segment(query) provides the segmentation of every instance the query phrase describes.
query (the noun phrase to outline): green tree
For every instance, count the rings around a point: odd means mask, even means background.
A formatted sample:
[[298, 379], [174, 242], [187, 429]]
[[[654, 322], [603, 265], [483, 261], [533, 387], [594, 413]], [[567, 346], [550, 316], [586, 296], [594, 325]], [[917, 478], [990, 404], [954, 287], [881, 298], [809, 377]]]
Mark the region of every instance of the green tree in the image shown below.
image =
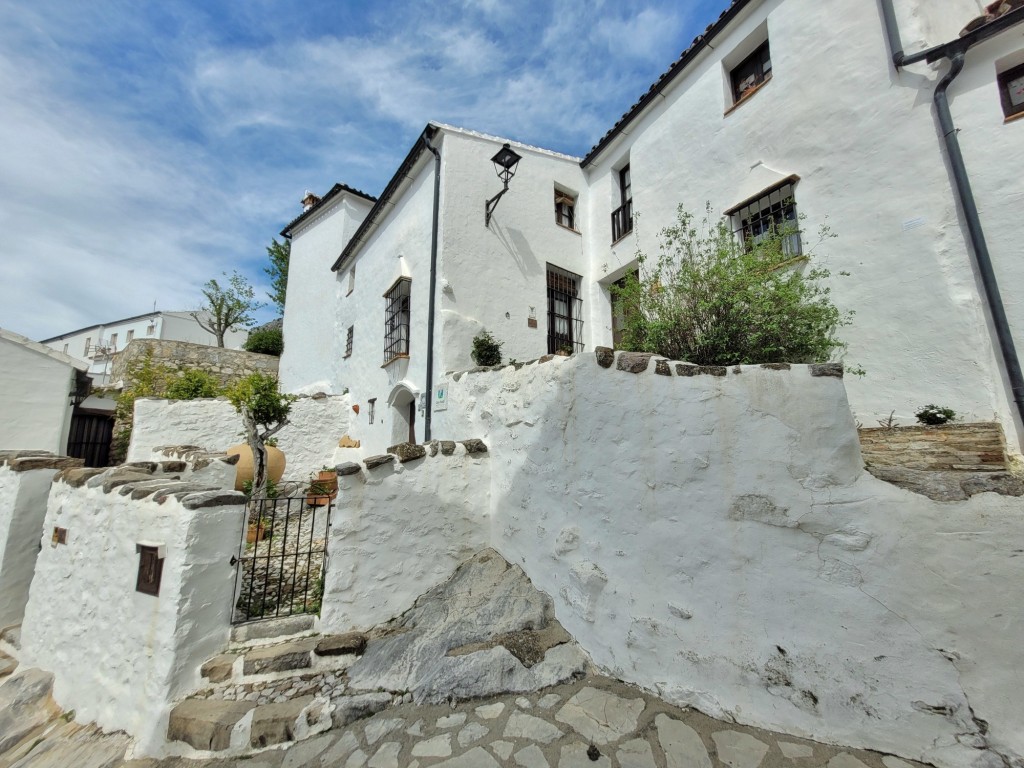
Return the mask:
[[284, 314], [287, 288], [291, 241], [287, 239], [280, 243], [274, 238], [271, 245], [266, 248], [267, 254], [270, 261], [270, 266], [264, 268], [264, 272], [271, 278], [271, 291], [268, 295], [272, 302], [278, 308], [280, 315]]
[[265, 305], [256, 300], [254, 290], [245, 278], [236, 271], [229, 275], [222, 273], [227, 280], [223, 286], [216, 279], [212, 279], [205, 284], [202, 290], [204, 301], [197, 311], [189, 313], [202, 328], [215, 335], [218, 347], [224, 347], [224, 337], [226, 333], [237, 328], [248, 328], [256, 322], [251, 314]]
[[242, 348], [249, 352], [280, 356], [284, 348], [283, 332], [281, 328], [272, 327], [252, 331]]
[[[653, 260], [638, 251], [639, 276], [629, 275], [623, 285], [610, 288], [621, 307], [624, 325], [621, 346], [625, 350], [651, 352], [703, 365], [780, 362], [804, 363], [825, 361], [845, 346], [836, 335], [839, 328], [849, 323], [852, 313], [842, 313], [831, 301], [827, 269], [809, 264], [813, 249], [795, 255], [793, 246], [800, 233], [798, 224], [787, 222], [754, 239], [738, 240], [724, 219], [715, 216], [709, 204], [700, 225], [681, 205], [677, 210], [677, 222], [661, 231], [660, 254]], [[834, 235], [823, 225], [818, 243]]]
[[277, 379], [267, 374], [255, 373], [240, 380], [228, 389], [227, 397], [242, 417], [247, 441], [253, 455], [254, 476], [252, 490], [252, 498], [265, 497], [267, 485], [267, 460], [266, 441], [288, 424], [288, 416], [296, 396], [279, 392]]

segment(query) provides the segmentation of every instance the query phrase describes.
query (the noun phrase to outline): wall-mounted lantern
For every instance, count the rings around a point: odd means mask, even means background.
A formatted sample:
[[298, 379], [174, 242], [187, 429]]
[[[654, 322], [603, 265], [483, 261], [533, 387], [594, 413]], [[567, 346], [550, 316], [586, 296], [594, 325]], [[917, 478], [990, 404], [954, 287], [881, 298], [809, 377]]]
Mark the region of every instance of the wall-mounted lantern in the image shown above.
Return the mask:
[[503, 185], [503, 189], [496, 195], [485, 202], [485, 226], [489, 226], [491, 216], [499, 200], [508, 189], [509, 182], [516, 172], [518, 163], [522, 157], [511, 149], [509, 143], [505, 143], [492, 159], [497, 174]]

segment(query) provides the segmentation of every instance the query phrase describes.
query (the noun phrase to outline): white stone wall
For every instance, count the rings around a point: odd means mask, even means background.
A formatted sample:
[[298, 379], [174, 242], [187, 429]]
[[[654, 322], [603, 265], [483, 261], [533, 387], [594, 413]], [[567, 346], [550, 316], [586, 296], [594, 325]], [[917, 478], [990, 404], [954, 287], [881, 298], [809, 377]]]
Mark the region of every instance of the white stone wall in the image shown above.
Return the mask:
[[[94, 722], [108, 730], [122, 729], [137, 738], [140, 754], [148, 754], [164, 740], [171, 701], [195, 689], [200, 682], [199, 666], [227, 644], [235, 571], [228, 561], [242, 535], [243, 509], [240, 504], [190, 510], [171, 497], [160, 505], [148, 500], [134, 501], [115, 492], [105, 495], [100, 488], [74, 488], [58, 482], [50, 495], [44, 530], [59, 526], [67, 529], [67, 545], [54, 545], [44, 536], [22, 628], [21, 663], [54, 672], [54, 698], [64, 710], [74, 710], [78, 722]], [[164, 554], [161, 593], [155, 597], [137, 592], [138, 543], [162, 546]]]
[[0, 449], [19, 450], [27, 449], [47, 451], [59, 454], [65, 453], [72, 411], [68, 393], [74, 389], [75, 371], [73, 366], [7, 338], [0, 337]]
[[[749, 366], [723, 376], [659, 376], [601, 369], [590, 355], [490, 373], [464, 374], [449, 383], [450, 409], [439, 414], [438, 437], [479, 434], [490, 447], [492, 544], [554, 598], [558, 617], [598, 664], [617, 676], [710, 714], [834, 743], [865, 746], [944, 766], [969, 766], [983, 757], [971, 742], [1024, 755], [1018, 715], [1024, 705], [1016, 670], [1024, 667], [1024, 653], [1018, 641], [1024, 626], [1015, 552], [1024, 549], [1020, 499], [984, 494], [962, 503], [937, 503], [878, 481], [861, 470], [859, 445], [841, 379], [811, 376], [805, 365], [784, 372]], [[980, 735], [974, 716], [988, 721], [988, 737]]]
[[21, 623], [34, 571], [47, 503], [47, 498], [55, 470], [51, 468], [17, 472], [0, 463], [0, 628]]
[[[132, 436], [127, 461], [153, 460], [156, 447], [172, 445], [196, 445], [216, 453], [245, 442], [241, 418], [230, 403], [223, 398], [180, 401], [147, 398], [140, 398], [136, 403]], [[324, 465], [333, 465], [339, 439], [348, 433], [352, 412], [348, 396], [301, 397], [293, 403], [289, 418], [290, 424], [277, 433], [278, 446], [286, 455], [285, 479], [303, 480]]]
[[332, 517], [328, 553], [329, 560], [320, 626], [323, 632], [344, 631], [350, 628], [368, 629], [403, 612], [424, 592], [448, 579], [459, 564], [489, 545], [488, 499], [490, 484], [490, 459], [486, 453], [468, 455], [460, 444], [452, 456], [439, 455], [405, 464], [386, 465], [339, 478], [339, 493]]

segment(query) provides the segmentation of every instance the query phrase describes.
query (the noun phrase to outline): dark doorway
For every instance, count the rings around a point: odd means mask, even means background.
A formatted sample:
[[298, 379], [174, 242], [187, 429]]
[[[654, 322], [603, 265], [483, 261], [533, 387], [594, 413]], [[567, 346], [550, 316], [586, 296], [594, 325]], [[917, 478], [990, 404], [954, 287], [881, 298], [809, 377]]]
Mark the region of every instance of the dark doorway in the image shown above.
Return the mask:
[[112, 416], [106, 413], [75, 411], [72, 416], [67, 446], [67, 456], [83, 459], [86, 467], [108, 467], [113, 425]]

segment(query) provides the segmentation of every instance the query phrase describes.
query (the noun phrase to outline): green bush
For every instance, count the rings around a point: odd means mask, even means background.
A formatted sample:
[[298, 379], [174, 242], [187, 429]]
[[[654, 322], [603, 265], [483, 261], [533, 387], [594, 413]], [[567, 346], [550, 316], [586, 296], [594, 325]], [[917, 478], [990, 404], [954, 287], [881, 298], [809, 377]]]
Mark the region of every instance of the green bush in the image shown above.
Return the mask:
[[[676, 223], [661, 232], [660, 254], [655, 261], [638, 252], [639, 276], [630, 274], [623, 283], [610, 288], [623, 317], [622, 349], [655, 353], [703, 365], [725, 365], [776, 362], [808, 363], [826, 361], [845, 345], [836, 337], [838, 328], [849, 323], [852, 313], [841, 313], [831, 301], [829, 288], [824, 283], [830, 272], [818, 266], [809, 266], [810, 252], [794, 256], [789, 248], [799, 229], [795, 224], [773, 229], [755, 241], [740, 242], [724, 219], [715, 216], [709, 205], [701, 225], [680, 205]], [[834, 236], [823, 226], [820, 239]]]
[[501, 350], [502, 342], [498, 342], [488, 331], [484, 330], [474, 337], [471, 356], [477, 366], [492, 366], [501, 364]]
[[217, 397], [223, 392], [218, 380], [213, 374], [199, 369], [188, 369], [182, 375], [170, 382], [165, 391], [165, 395], [168, 399], [177, 400], [186, 400]]
[[283, 333], [280, 327], [254, 330], [243, 345], [243, 349], [249, 352], [279, 356], [283, 353], [284, 345]]

